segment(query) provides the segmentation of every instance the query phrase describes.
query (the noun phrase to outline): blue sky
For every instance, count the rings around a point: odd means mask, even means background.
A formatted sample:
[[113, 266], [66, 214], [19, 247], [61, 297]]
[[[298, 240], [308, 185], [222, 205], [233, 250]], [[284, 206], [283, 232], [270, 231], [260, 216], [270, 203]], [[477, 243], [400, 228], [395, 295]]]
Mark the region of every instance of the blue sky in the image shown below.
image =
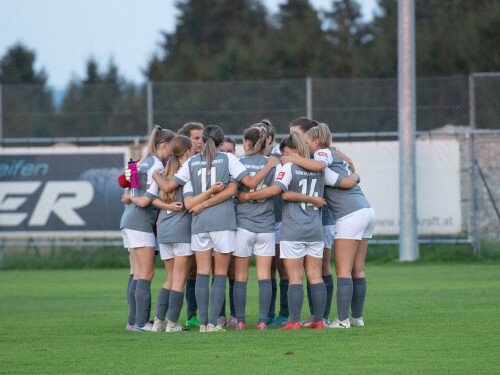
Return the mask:
[[[90, 56], [94, 56], [101, 66], [106, 67], [111, 57], [118, 66], [120, 72], [127, 80], [139, 83], [145, 80], [141, 72], [150, 56], [158, 49], [158, 44], [161, 40], [160, 30], [171, 32], [175, 28], [176, 15], [175, 0], [6, 0], [0, 0], [0, 56], [3, 56], [8, 48], [19, 41], [37, 53], [36, 69], [44, 68], [49, 76], [49, 85], [58, 89], [63, 89], [72, 77], [81, 78], [84, 74], [85, 63]], [[376, 8], [376, 0], [361, 0], [363, 17], [369, 20]], [[316, 9], [327, 10], [331, 8], [331, 0], [310, 0]], [[276, 12], [280, 3], [285, 0], [263, 0], [270, 12]]]

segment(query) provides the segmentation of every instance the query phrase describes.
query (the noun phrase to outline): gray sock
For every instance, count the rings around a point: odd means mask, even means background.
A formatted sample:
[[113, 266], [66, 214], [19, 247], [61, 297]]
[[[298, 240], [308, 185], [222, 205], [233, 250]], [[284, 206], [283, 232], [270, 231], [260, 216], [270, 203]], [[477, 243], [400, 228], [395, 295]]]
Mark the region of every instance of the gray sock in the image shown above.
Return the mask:
[[353, 278], [353, 292], [351, 304], [351, 310], [353, 318], [358, 318], [362, 317], [363, 310], [366, 293], [366, 278]]
[[258, 319], [257, 323], [266, 322], [272, 297], [272, 284], [271, 279], [266, 279], [258, 281], [259, 289], [259, 312]]
[[146, 316], [146, 320], [148, 323], [151, 319], [150, 320], [151, 312], [151, 294], [149, 294], [147, 298], [147, 303], [146, 301], [147, 309]]
[[233, 289], [233, 295], [235, 306], [235, 310], [236, 316], [238, 323], [243, 322], [241, 323], [246, 324], [245, 312], [246, 306], [247, 282], [235, 281]]
[[196, 280], [196, 286], [195, 291], [198, 310], [200, 317], [200, 322], [203, 326], [208, 324], [208, 316], [209, 294], [209, 275], [198, 274]]
[[311, 298], [314, 307], [314, 311], [318, 312], [314, 316], [314, 322], [322, 321], [325, 308], [326, 300], [326, 288], [324, 282], [314, 284], [310, 284]]
[[163, 288], [161, 288], [158, 295], [156, 307], [156, 312], [155, 317], [163, 321], [164, 321], [169, 307], [169, 299], [171, 291], [171, 290]]
[[308, 302], [309, 306], [310, 315], [314, 315], [314, 307], [311, 295], [311, 288], [309, 282], [307, 282], [307, 288], [306, 286]]
[[271, 287], [272, 291], [270, 305], [269, 310], [267, 314], [267, 316], [274, 319], [276, 314], [276, 306], [277, 288], [277, 284], [276, 279], [271, 279]]
[[192, 280], [193, 279], [187, 279], [186, 282], [186, 286], [185, 295], [186, 299], [187, 315], [187, 320], [191, 319], [192, 317], [196, 316], [197, 308], [197, 302], [195, 290], [196, 284], [196, 279]]
[[178, 322], [183, 303], [184, 293], [179, 292], [172, 290], [171, 290], [169, 299], [168, 320], [172, 321], [177, 323]]
[[[225, 318], [226, 302], [226, 296], [224, 296], [224, 298], [222, 306], [218, 316], [220, 317], [224, 316]], [[213, 287], [214, 280], [215, 280], [213, 275], [212, 277], [211, 286]]]
[[280, 308], [279, 315], [284, 317], [288, 317], [289, 315], [288, 294], [288, 289], [289, 281], [287, 280], [280, 280], [279, 284], [280, 290]]
[[136, 307], [136, 302], [135, 295], [137, 284], [137, 280], [132, 280], [128, 289], [129, 299], [128, 323], [131, 325], [135, 325]]
[[333, 277], [330, 273], [330, 275], [324, 276], [322, 277], [325, 284], [326, 290], [326, 303], [323, 318], [328, 320], [330, 314], [334, 289], [334, 286]]
[[337, 305], [338, 319], [342, 321], [348, 318], [353, 292], [353, 283], [351, 278], [337, 278]]
[[235, 280], [233, 280], [229, 279], [229, 297], [230, 311], [230, 315], [234, 317], [236, 316], [234, 301], [233, 293], [233, 289]]
[[210, 304], [209, 323], [214, 324], [212, 325], [217, 325], [217, 320], [225, 297], [226, 291], [226, 285], [227, 275], [215, 275], [210, 297]]
[[137, 283], [135, 295], [136, 305], [136, 317], [135, 322], [137, 326], [142, 327], [148, 322], [148, 298], [150, 298], [150, 291], [151, 281], [144, 279], [138, 279]]
[[127, 303], [129, 306], [130, 302], [130, 298], [129, 291], [131, 283], [133, 279], [134, 274], [129, 274], [129, 276], [127, 286]]
[[294, 324], [300, 321], [301, 316], [301, 312], [304, 298], [304, 292], [302, 284], [293, 284], [288, 286], [288, 306], [290, 314], [290, 323]]

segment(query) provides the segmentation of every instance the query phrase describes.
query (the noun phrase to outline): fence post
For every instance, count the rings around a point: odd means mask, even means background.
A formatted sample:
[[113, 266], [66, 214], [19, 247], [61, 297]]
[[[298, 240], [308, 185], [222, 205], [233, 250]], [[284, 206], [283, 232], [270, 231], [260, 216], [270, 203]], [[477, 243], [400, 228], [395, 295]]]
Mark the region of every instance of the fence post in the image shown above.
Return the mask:
[[412, 261], [419, 258], [417, 223], [416, 194], [416, 147], [415, 143], [416, 129], [416, 83], [415, 60], [415, 8], [413, 0], [400, 0], [398, 4], [398, 120], [399, 142], [399, 200], [400, 204], [399, 211], [400, 220], [399, 247], [399, 261]]
[[0, 238], [0, 268], [3, 268], [4, 264], [4, 240]]
[[312, 81], [311, 77], [307, 77], [306, 80], [306, 117], [313, 120], [312, 98]]
[[474, 253], [476, 256], [480, 256], [481, 252], [481, 241], [479, 221], [479, 215], [477, 193], [476, 188], [476, 172], [475, 161], [476, 157], [475, 152], [475, 137], [474, 132], [476, 129], [475, 96], [475, 85], [474, 74], [470, 74], [468, 82], [469, 90], [469, 128], [470, 132], [469, 141], [469, 177], [470, 181], [469, 186], [469, 193], [471, 216], [471, 221], [472, 241]]
[[0, 141], [4, 140], [3, 139], [3, 114], [2, 97], [2, 86], [0, 83]]
[[153, 95], [152, 82], [148, 80], [147, 85], [147, 135], [149, 135], [152, 133], [153, 125]]

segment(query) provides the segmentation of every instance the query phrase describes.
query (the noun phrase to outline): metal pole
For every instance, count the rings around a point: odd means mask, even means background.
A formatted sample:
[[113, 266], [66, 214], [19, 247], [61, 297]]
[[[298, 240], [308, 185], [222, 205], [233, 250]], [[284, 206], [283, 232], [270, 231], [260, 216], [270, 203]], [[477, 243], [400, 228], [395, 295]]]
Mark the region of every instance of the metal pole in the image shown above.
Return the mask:
[[416, 203], [416, 159], [415, 144], [416, 122], [416, 99], [415, 46], [414, 0], [400, 0], [398, 6], [398, 120], [399, 142], [399, 156], [400, 176], [399, 180], [400, 188], [400, 212], [399, 261], [412, 261], [419, 258]]
[[479, 218], [478, 203], [476, 187], [476, 174], [475, 161], [476, 157], [475, 152], [475, 140], [474, 131], [476, 130], [475, 95], [475, 84], [474, 73], [469, 76], [469, 119], [470, 123], [469, 126], [470, 130], [469, 145], [469, 197], [471, 204], [469, 205], [471, 212], [470, 211], [471, 221], [471, 227], [469, 228], [472, 232], [472, 241], [474, 253], [476, 256], [480, 256], [481, 250], [481, 244], [479, 222]]
[[0, 141], [3, 140], [3, 114], [2, 97], [2, 86], [0, 83]]
[[152, 133], [153, 127], [153, 95], [152, 82], [147, 82], [147, 133], [148, 135]]
[[4, 264], [4, 240], [0, 238], [0, 268], [3, 268]]
[[311, 77], [307, 77], [306, 80], [306, 117], [313, 120], [312, 98], [312, 81]]

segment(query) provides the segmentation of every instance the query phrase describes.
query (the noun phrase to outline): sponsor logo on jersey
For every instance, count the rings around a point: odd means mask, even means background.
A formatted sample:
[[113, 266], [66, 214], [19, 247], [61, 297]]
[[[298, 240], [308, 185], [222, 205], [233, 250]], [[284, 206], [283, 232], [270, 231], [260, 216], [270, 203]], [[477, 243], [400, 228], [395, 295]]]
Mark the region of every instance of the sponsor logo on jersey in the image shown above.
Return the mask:
[[278, 180], [282, 180], [285, 174], [285, 172], [280, 172], [277, 177], [276, 179]]
[[328, 156], [326, 152], [318, 152], [318, 156], [322, 156], [327, 157]]

